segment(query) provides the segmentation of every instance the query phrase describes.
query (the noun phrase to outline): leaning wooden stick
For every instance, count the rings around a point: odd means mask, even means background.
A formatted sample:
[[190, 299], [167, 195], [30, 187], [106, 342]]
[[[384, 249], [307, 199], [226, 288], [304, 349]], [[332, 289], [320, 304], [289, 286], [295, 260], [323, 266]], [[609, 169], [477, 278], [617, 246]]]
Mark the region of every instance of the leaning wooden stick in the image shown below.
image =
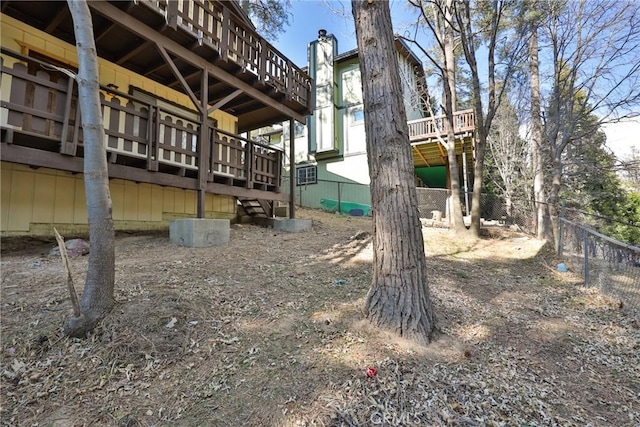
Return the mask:
[[73, 308], [74, 317], [79, 317], [81, 313], [78, 297], [74, 287], [73, 280], [69, 264], [68, 257], [64, 240], [55, 227], [54, 228], [54, 232], [57, 240], [61, 255], [64, 267], [67, 273], [67, 286], [70, 293], [70, 296]]

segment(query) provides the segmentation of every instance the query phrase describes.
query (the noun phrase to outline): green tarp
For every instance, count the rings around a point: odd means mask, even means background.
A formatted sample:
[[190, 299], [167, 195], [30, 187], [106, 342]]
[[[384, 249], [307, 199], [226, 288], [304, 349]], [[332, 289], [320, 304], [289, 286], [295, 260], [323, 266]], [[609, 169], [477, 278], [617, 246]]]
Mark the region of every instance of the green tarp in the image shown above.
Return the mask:
[[415, 172], [418, 177], [424, 182], [427, 187], [434, 188], [446, 188], [446, 166], [435, 166], [431, 167], [427, 167], [415, 168]]

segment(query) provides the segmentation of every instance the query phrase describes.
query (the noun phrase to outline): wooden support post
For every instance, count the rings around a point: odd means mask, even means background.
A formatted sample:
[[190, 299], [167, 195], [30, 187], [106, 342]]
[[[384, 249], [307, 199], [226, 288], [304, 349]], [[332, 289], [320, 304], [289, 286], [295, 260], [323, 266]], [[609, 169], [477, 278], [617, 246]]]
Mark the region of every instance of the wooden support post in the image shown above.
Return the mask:
[[205, 218], [206, 187], [209, 170], [208, 171], [209, 145], [207, 120], [208, 102], [208, 73], [205, 68], [202, 72], [202, 78], [200, 95], [201, 97], [201, 116], [199, 132], [198, 157], [198, 175], [199, 181], [197, 203], [197, 214], [198, 218]]
[[[275, 156], [276, 157], [275, 162], [275, 169], [274, 176], [275, 174], [274, 183], [276, 193], [281, 191], [282, 170], [282, 166], [284, 157], [284, 153], [280, 151], [276, 151]], [[275, 201], [273, 205], [275, 206]]]
[[463, 176], [464, 195], [465, 199], [465, 204], [466, 212], [470, 212], [469, 193], [468, 172], [468, 168], [465, 147], [465, 141], [464, 137], [461, 138], [462, 150]]
[[289, 124], [290, 128], [290, 157], [290, 190], [289, 213], [289, 218], [294, 220], [295, 216], [295, 180], [296, 176], [295, 165], [295, 121], [292, 117]]

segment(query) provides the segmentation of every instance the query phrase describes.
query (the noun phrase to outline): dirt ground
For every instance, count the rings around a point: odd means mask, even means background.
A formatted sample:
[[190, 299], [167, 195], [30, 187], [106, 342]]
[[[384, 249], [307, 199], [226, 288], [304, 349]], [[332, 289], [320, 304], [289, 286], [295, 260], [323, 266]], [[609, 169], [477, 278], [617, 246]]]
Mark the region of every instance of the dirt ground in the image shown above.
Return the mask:
[[[619, 304], [581, 286], [578, 276], [554, 271], [558, 259], [537, 241], [515, 233], [494, 230], [477, 242], [456, 239], [448, 230], [424, 228], [430, 286], [440, 330], [435, 341], [424, 349], [368, 325], [360, 311], [371, 280], [371, 220], [300, 210], [299, 217], [313, 219], [313, 231], [291, 234], [249, 225], [232, 225], [231, 242], [223, 247], [193, 249], [170, 244], [167, 233], [121, 234], [117, 237], [116, 305], [111, 315], [85, 340], [64, 338], [60, 327], [71, 312], [60, 258], [46, 255], [54, 245], [53, 240], [15, 239], [2, 241], [1, 268], [1, 425], [32, 426], [308, 426], [430, 425], [483, 426], [640, 426], [640, 320], [620, 308]], [[81, 292], [87, 257], [70, 260], [77, 289]], [[365, 368], [376, 367], [377, 375], [367, 378]]]

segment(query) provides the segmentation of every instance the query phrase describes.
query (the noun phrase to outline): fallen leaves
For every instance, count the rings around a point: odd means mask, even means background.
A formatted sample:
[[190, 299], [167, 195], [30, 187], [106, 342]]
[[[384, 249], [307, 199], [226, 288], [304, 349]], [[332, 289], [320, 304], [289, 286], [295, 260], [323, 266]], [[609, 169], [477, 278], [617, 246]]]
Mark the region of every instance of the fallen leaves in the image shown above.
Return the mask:
[[[195, 425], [362, 426], [366, 425], [551, 426], [635, 426], [640, 424], [640, 322], [594, 290], [586, 290], [545, 267], [559, 262], [542, 251], [534, 238], [518, 241], [516, 251], [512, 237], [460, 242], [443, 229], [425, 229], [430, 285], [440, 331], [439, 338], [426, 349], [415, 348], [370, 327], [362, 318], [360, 309], [370, 283], [371, 239], [369, 219], [350, 219], [314, 212], [302, 212], [321, 219], [314, 231], [298, 235], [278, 233], [250, 225], [233, 228], [231, 241], [225, 248], [175, 248], [162, 233], [117, 238], [116, 308], [86, 341], [63, 337], [59, 328], [69, 311], [59, 263], [45, 257], [49, 247], [12, 252], [3, 241], [2, 277], [1, 418], [3, 425]], [[86, 272], [86, 258], [70, 260], [76, 278]]]

